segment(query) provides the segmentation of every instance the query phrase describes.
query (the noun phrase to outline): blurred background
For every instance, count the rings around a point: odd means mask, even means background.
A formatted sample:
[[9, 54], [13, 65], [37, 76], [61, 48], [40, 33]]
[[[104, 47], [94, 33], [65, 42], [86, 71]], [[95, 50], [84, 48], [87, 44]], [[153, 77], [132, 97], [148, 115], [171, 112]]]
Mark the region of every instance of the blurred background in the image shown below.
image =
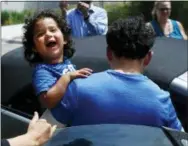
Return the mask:
[[[57, 11], [57, 13], [60, 13], [59, 5], [59, 1], [44, 1], [46, 2], [40, 1], [25, 1], [19, 2], [11, 1], [11, 2], [7, 0], [8, 1], [2, 1], [1, 4], [1, 25], [5, 25], [20, 24], [24, 22], [24, 18], [29, 16], [33, 14], [34, 11], [41, 9], [53, 9]], [[98, 6], [102, 7], [106, 9], [108, 13], [109, 25], [113, 21], [119, 18], [125, 18], [129, 15], [131, 15], [139, 13], [143, 13], [145, 17], [146, 21], [148, 21], [152, 20], [151, 15], [151, 9], [152, 11], [154, 1], [129, 1], [109, 2], [104, 1], [96, 2], [94, 0], [94, 4]], [[172, 1], [172, 8], [171, 19], [173, 19], [177, 20], [181, 22], [185, 28], [186, 32], [188, 32], [188, 20], [186, 16], [187, 13], [188, 15], [188, 1]], [[77, 2], [78, 1], [68, 1], [69, 5], [69, 9], [74, 8]]]

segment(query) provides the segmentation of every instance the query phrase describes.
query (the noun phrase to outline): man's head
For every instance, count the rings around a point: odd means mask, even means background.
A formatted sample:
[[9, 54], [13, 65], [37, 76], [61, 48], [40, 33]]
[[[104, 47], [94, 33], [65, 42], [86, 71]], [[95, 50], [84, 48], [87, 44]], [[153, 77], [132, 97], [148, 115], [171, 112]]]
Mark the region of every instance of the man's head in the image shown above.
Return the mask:
[[107, 52], [107, 56], [109, 61], [113, 61], [114, 58], [118, 59], [139, 60], [144, 60], [144, 66], [148, 65], [149, 62], [151, 58], [151, 53], [150, 49], [151, 49], [154, 43], [155, 39], [155, 34], [151, 26], [147, 25], [146, 24], [143, 17], [141, 16], [136, 16], [134, 17], [130, 17], [126, 19], [119, 19], [111, 24], [111, 25], [108, 30], [106, 37], [107, 45], [108, 45]]
[[84, 16], [87, 15], [88, 11], [89, 7], [90, 9], [91, 0], [87, 0], [89, 1], [78, 1], [77, 8], [77, 9], [81, 11]]
[[81, 1], [83, 0], [79, 1], [80, 2], [82, 2], [90, 5], [92, 1], [93, 0]]

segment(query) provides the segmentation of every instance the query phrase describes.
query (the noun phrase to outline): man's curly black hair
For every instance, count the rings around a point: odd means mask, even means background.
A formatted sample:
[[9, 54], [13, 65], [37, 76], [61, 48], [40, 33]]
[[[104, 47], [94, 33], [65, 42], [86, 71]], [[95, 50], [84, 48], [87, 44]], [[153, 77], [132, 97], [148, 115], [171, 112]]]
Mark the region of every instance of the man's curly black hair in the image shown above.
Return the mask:
[[43, 10], [37, 12], [30, 18], [25, 20], [25, 23], [23, 27], [24, 31], [24, 33], [22, 41], [24, 48], [24, 54], [25, 58], [30, 64], [31, 65], [38, 63], [43, 62], [43, 60], [39, 55], [39, 54], [33, 51], [34, 45], [33, 36], [34, 38], [34, 27], [37, 21], [44, 18], [50, 18], [54, 19], [64, 36], [64, 38], [67, 42], [66, 46], [65, 44], [64, 47], [64, 56], [68, 58], [72, 57], [75, 51], [74, 47], [73, 46], [73, 41], [71, 37], [71, 30], [68, 26], [65, 20], [60, 16], [53, 11], [51, 10]]
[[143, 59], [152, 47], [154, 43], [155, 39], [155, 33], [151, 27], [145, 23], [144, 19], [145, 18], [141, 15], [137, 16], [132, 16], [126, 19], [118, 19], [117, 21], [113, 22], [109, 28], [106, 36], [106, 40], [109, 47], [115, 55], [115, 56], [119, 58], [122, 57], [129, 59]]

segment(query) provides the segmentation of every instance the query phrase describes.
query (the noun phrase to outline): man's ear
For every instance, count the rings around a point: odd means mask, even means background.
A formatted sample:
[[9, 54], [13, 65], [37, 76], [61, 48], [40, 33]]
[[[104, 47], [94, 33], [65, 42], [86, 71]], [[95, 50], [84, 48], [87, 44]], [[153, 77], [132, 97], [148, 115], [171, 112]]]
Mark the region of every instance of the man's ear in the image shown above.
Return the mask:
[[144, 66], [147, 66], [150, 62], [152, 58], [153, 54], [153, 51], [149, 51], [145, 57], [144, 60]]
[[109, 46], [107, 46], [107, 51], [106, 52], [107, 58], [110, 62], [111, 61], [113, 57], [111, 49], [110, 50]]

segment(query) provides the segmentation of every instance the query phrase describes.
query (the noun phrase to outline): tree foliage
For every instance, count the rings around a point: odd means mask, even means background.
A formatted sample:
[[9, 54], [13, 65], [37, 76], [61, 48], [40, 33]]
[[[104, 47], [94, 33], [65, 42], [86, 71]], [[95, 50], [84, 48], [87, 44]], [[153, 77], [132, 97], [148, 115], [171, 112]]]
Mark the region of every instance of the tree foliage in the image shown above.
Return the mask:
[[[108, 12], [109, 22], [109, 24], [113, 21], [121, 17], [125, 18], [130, 15], [143, 14], [145, 18], [146, 21], [151, 21], [152, 19], [151, 12], [153, 8], [154, 2], [154, 1], [134, 1], [130, 2], [127, 3], [127, 2], [120, 4], [122, 5], [117, 5], [111, 4], [111, 6], [105, 7]], [[186, 14], [188, 14], [188, 1], [172, 1], [172, 6], [171, 19], [174, 19], [182, 23], [187, 32], [188, 30], [188, 20]]]
[[[110, 24], [115, 20], [119, 18], [126, 18], [131, 15], [141, 14], [141, 13], [145, 16], [145, 20], [147, 21], [151, 21], [152, 19], [151, 12], [153, 7], [154, 1], [126, 1], [122, 2], [113, 2], [105, 4], [104, 2], [104, 8], [107, 10], [109, 23]], [[188, 31], [188, 20], [186, 14], [188, 14], [188, 1], [172, 1], [172, 8], [171, 19], [174, 19], [179, 21], [183, 24], [184, 28]], [[29, 16], [33, 14], [34, 11], [32, 10], [24, 10], [23, 12], [5, 11], [1, 11], [1, 24], [4, 25], [13, 24], [22, 23], [24, 22], [24, 18]], [[60, 13], [59, 8], [58, 8], [55, 10], [59, 13]], [[76, 6], [74, 5], [73, 5], [69, 7], [71, 8]]]

